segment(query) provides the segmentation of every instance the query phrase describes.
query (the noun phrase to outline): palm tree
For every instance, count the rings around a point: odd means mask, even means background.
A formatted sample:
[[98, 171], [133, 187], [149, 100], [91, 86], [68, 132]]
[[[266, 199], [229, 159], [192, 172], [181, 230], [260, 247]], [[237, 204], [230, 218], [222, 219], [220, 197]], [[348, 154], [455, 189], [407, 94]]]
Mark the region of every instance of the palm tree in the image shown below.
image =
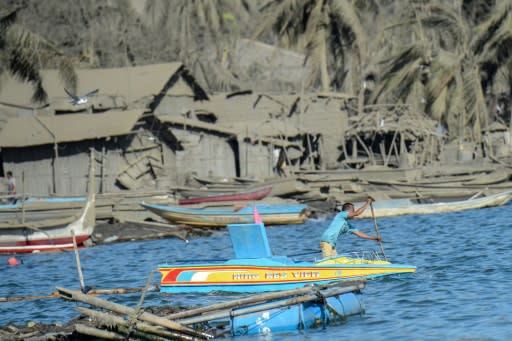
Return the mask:
[[[295, 48], [305, 52], [307, 61], [311, 67], [311, 72], [305, 86], [313, 86], [320, 77], [322, 89], [326, 91], [332, 88], [339, 90], [344, 88], [350, 92], [357, 91], [362, 78], [361, 74], [367, 58], [367, 37], [358, 15], [356, 5], [351, 0], [272, 0], [262, 8], [263, 17], [259, 26], [254, 35], [254, 39], [266, 32], [272, 31], [278, 35], [281, 44], [286, 48]], [[347, 73], [353, 73], [353, 82], [346, 84]], [[334, 75], [332, 80], [330, 74]]]
[[241, 33], [243, 26], [237, 23], [241, 22], [246, 23], [250, 20], [251, 14], [254, 10], [253, 2], [245, 0], [178, 0], [174, 1], [160, 0], [147, 0], [145, 9], [147, 26], [155, 30], [163, 32], [167, 38], [166, 44], [175, 46], [178, 51], [178, 58], [190, 68], [195, 77], [204, 85], [211, 90], [224, 90], [237, 88], [238, 81], [228, 68], [226, 62], [229, 51], [237, 38]]
[[[402, 6], [405, 12], [388, 27], [389, 31], [399, 27], [410, 32], [409, 40], [401, 40], [401, 47], [390, 49], [394, 53], [386, 59], [382, 59], [378, 85], [370, 98], [372, 102], [401, 102], [411, 104], [413, 108], [420, 110], [424, 108], [433, 118], [445, 125], [453, 139], [481, 141], [481, 131], [488, 124], [489, 114], [486, 97], [494, 81], [496, 73], [500, 66], [509, 63], [512, 55], [510, 45], [512, 41], [511, 16], [512, 2], [505, 1], [490, 8], [485, 7], [479, 16], [469, 16], [464, 13], [475, 13], [469, 2], [459, 3], [450, 3], [434, 1], [417, 5], [414, 0], [410, 6]], [[485, 18], [479, 22], [475, 22], [475, 17]], [[481, 2], [475, 1], [473, 6], [480, 6]]]
[[9, 73], [21, 80], [29, 82], [34, 85], [34, 93], [32, 99], [33, 102], [43, 102], [47, 100], [47, 95], [42, 86], [42, 81], [39, 70], [44, 67], [57, 67], [60, 75], [66, 86], [73, 89], [76, 89], [76, 76], [72, 62], [59, 50], [48, 41], [34, 33], [17, 24], [17, 14], [19, 9], [13, 8], [0, 7], [0, 74]]

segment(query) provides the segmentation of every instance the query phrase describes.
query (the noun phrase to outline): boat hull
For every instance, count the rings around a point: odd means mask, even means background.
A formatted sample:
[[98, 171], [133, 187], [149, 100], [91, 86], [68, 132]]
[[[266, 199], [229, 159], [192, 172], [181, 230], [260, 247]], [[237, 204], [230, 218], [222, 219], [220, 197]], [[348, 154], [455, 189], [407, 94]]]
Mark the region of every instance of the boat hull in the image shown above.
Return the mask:
[[69, 216], [65, 218], [49, 219], [44, 219], [33, 221], [24, 221], [20, 223], [14, 222], [0, 222], [0, 254], [41, 252], [60, 251], [72, 249], [74, 247], [73, 236], [78, 247], [94, 232], [96, 215], [95, 212], [95, 190], [94, 165], [91, 160], [89, 172], [88, 191], [87, 200], [80, 214]]
[[[37, 239], [31, 238], [24, 241], [0, 242], [0, 254], [26, 253], [45, 252], [54, 252], [71, 250], [74, 246], [72, 237], [50, 238], [46, 237], [41, 239]], [[79, 235], [75, 236], [77, 245], [82, 245], [90, 237], [89, 233], [85, 235]]]
[[[254, 219], [252, 206], [246, 206], [238, 210], [231, 208], [189, 208], [141, 203], [142, 206], [172, 223], [201, 227], [224, 227], [230, 224], [244, 224], [253, 223]], [[308, 218], [307, 205], [295, 204], [289, 205], [256, 205], [259, 214], [264, 224], [269, 225], [300, 224]]]
[[[389, 216], [393, 216], [413, 214], [431, 214], [452, 212], [489, 207], [504, 205], [512, 199], [512, 191], [508, 191], [483, 197], [471, 198], [465, 200], [430, 203], [414, 203], [413, 200], [407, 199], [393, 199], [376, 201], [373, 205], [375, 215], [380, 217]], [[367, 210], [356, 218], [372, 218], [371, 211]]]
[[385, 262], [373, 264], [369, 263], [331, 264], [312, 263], [302, 262], [296, 265], [250, 265], [254, 260], [246, 260], [245, 264], [237, 259], [238, 264], [231, 264], [227, 263], [214, 265], [210, 264], [200, 265], [160, 265], [159, 270], [162, 276], [160, 286], [162, 292], [176, 293], [221, 291], [234, 292], [260, 292], [292, 289], [314, 284], [325, 284], [342, 280], [370, 279], [393, 275], [396, 276], [405, 275], [415, 272], [416, 268], [410, 265], [394, 264]]
[[182, 199], [178, 200], [180, 205], [186, 205], [203, 203], [210, 202], [242, 201], [255, 200], [260, 200], [266, 197], [270, 192], [272, 188], [271, 187], [267, 187], [256, 191], [233, 193], [221, 194], [191, 198]]

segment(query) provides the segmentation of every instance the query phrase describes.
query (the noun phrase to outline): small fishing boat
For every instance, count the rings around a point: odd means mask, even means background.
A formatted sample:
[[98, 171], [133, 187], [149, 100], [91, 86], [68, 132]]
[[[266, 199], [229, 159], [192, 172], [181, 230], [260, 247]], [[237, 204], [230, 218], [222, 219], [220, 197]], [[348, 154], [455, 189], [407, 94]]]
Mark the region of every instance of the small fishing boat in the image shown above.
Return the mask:
[[271, 192], [272, 188], [271, 186], [262, 188], [249, 191], [243, 191], [235, 193], [227, 193], [211, 195], [188, 198], [179, 199], [179, 204], [184, 205], [197, 204], [207, 202], [214, 202], [237, 201], [260, 200], [264, 198]]
[[187, 264], [161, 264], [158, 269], [161, 274], [160, 291], [174, 293], [223, 291], [234, 292], [258, 292], [284, 290], [297, 288], [312, 284], [324, 284], [344, 280], [353, 280], [370, 279], [392, 275], [397, 276], [407, 275], [416, 271], [416, 266], [401, 264], [394, 264], [384, 260], [357, 258], [342, 255], [312, 262], [295, 260], [285, 256], [276, 256], [272, 255], [263, 224], [229, 224], [228, 229], [236, 258], [227, 261]]
[[82, 245], [84, 241], [88, 239], [93, 232], [95, 227], [95, 186], [93, 162], [91, 160], [91, 166], [89, 172], [88, 193], [87, 200], [81, 211], [77, 214], [62, 218], [42, 219], [38, 220], [3, 222], [0, 223], [0, 254], [24, 253], [58, 251], [69, 250], [74, 248], [73, 237], [74, 234], [77, 246]]
[[52, 197], [38, 196], [22, 196], [13, 201], [6, 203], [0, 203], [0, 223], [5, 222], [20, 222], [39, 221], [43, 219], [61, 218], [68, 217], [81, 211], [87, 200], [87, 196]]
[[253, 213], [254, 205], [261, 216], [263, 224], [271, 225], [294, 224], [303, 223], [309, 216], [308, 206], [303, 204], [266, 204], [242, 205], [210, 207], [185, 207], [155, 204], [142, 202], [141, 205], [145, 208], [163, 218], [174, 224], [183, 224], [191, 226], [206, 227], [224, 227], [230, 224], [235, 224], [250, 223], [254, 222]]
[[[497, 206], [504, 205], [512, 199], [512, 190], [509, 190], [491, 195], [483, 196], [474, 195], [464, 200], [454, 200], [444, 199], [441, 201], [427, 198], [411, 199], [396, 199], [378, 200], [373, 203], [374, 212], [378, 217], [403, 215], [412, 214], [430, 214], [451, 212]], [[372, 218], [371, 210], [367, 210], [356, 218]], [[357, 206], [363, 203], [356, 203]]]

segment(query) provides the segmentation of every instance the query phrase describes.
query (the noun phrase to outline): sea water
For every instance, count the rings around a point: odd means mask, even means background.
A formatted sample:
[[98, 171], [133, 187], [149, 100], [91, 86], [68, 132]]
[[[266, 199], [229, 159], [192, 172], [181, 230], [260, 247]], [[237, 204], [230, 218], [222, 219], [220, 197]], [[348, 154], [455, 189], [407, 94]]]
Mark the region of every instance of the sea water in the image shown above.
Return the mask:
[[[407, 279], [381, 279], [370, 281], [362, 291], [365, 313], [348, 319], [340, 325], [292, 333], [237, 338], [237, 340], [426, 340], [510, 340], [512, 335], [512, 205], [433, 215], [411, 215], [398, 217], [376, 218], [386, 255], [392, 262], [416, 265], [418, 271]], [[194, 237], [187, 243], [177, 239], [163, 239], [151, 241], [137, 241], [80, 249], [79, 253], [86, 285], [101, 288], [125, 288], [144, 287], [151, 277], [151, 284], [158, 284], [161, 275], [154, 272], [159, 264], [199, 259], [227, 259], [233, 256], [229, 237], [224, 230], [210, 237]], [[7, 256], [0, 256], [0, 297], [28, 295], [47, 295], [55, 291], [55, 286], [73, 289], [80, 287], [74, 252], [19, 255], [24, 264], [17, 266], [7, 266]], [[320, 235], [333, 217], [326, 216], [297, 225], [269, 226], [267, 232], [273, 254], [315, 257]], [[0, 303], [0, 325], [25, 324], [31, 321], [46, 323], [62, 323], [79, 315], [74, 308], [80, 304], [59, 299], [40, 299], [31, 301]], [[197, 307], [235, 298], [235, 294], [227, 295], [172, 295], [149, 291], [144, 300], [144, 306], [173, 305]], [[344, 235], [338, 241], [338, 251], [380, 249], [376, 242], [360, 239], [353, 235]], [[134, 307], [139, 303], [141, 293], [121, 295], [103, 296], [109, 300]], [[352, 220], [353, 226], [369, 234], [375, 233], [373, 220]]]

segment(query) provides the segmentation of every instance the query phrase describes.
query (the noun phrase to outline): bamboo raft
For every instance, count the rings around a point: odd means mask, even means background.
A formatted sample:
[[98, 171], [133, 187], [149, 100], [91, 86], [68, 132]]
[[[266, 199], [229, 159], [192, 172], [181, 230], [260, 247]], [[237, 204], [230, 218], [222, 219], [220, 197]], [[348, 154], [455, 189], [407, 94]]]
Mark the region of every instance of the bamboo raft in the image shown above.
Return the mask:
[[[142, 307], [145, 295], [149, 291], [153, 291], [154, 287], [149, 284], [151, 280], [151, 275], [145, 288], [89, 290], [86, 294], [81, 291], [57, 287], [55, 292], [47, 296], [17, 297], [21, 300], [49, 298], [55, 299], [59, 298], [87, 304], [91, 307], [78, 306], [75, 310], [89, 319], [74, 319], [71, 326], [67, 326], [69, 341], [78, 335], [108, 340], [124, 340], [134, 338], [140, 340], [207, 340], [224, 336], [229, 333], [233, 336], [240, 335], [235, 323], [237, 318], [244, 323], [247, 317], [278, 309], [287, 310], [305, 303], [308, 307], [313, 304], [326, 305], [325, 310], [332, 314], [332, 307], [327, 305], [328, 300], [343, 295], [359, 292], [365, 285], [365, 281], [343, 282], [338, 282], [322, 285], [318, 285], [289, 290], [251, 295], [228, 301], [191, 309], [184, 310], [161, 316], [146, 311]], [[102, 294], [121, 294], [142, 292], [139, 302], [135, 308], [130, 307], [102, 299], [96, 296]], [[29, 335], [38, 340], [52, 339], [56, 331], [41, 335]], [[344, 321], [345, 316], [335, 314], [338, 319], [331, 317], [330, 321], [323, 321], [321, 325], [333, 324], [339, 321]], [[15, 340], [25, 333], [12, 326], [10, 337]], [[360, 310], [353, 310], [345, 315], [361, 314], [362, 310], [362, 305]], [[0, 336], [9, 337], [0, 328]], [[230, 322], [235, 326], [227, 327]], [[319, 321], [315, 321], [315, 327]]]

